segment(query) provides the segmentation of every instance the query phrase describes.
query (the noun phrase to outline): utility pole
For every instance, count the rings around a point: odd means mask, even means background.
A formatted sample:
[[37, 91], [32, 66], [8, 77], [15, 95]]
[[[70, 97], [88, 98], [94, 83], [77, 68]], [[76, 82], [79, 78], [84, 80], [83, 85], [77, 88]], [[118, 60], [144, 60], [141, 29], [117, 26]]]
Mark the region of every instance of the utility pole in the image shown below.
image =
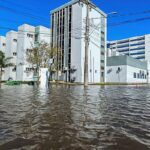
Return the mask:
[[89, 77], [88, 72], [88, 67], [89, 69], [88, 65], [89, 51], [89, 39], [90, 41], [89, 36], [89, 31], [90, 23], [89, 19], [90, 5], [90, 0], [82, 0], [85, 2], [86, 6], [86, 20], [85, 35], [85, 54], [84, 69], [84, 86], [88, 86]]

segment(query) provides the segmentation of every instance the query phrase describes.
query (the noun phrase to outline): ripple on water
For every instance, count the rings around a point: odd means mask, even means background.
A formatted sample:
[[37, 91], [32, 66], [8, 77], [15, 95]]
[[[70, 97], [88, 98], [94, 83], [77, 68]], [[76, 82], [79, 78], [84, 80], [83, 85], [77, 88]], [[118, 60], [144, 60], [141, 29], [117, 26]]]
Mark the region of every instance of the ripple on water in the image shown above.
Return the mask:
[[10, 149], [20, 150], [92, 150], [146, 150], [150, 149], [150, 92], [150, 87], [140, 86], [141, 87], [127, 86], [114, 87], [112, 86], [101, 87], [97, 86], [89, 86], [86, 90], [81, 86], [53, 86], [48, 89], [42, 89], [24, 85], [24, 86], [9, 87], [5, 86], [0, 90], [0, 150], [12, 150]]

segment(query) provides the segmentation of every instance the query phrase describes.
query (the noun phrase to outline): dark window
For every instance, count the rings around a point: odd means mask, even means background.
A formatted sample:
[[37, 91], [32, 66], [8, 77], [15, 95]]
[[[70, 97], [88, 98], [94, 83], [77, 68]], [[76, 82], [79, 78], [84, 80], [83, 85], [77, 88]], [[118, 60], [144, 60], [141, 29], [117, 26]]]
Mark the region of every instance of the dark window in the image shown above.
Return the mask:
[[6, 43], [1, 44], [4, 46], [6, 46]]
[[104, 63], [104, 60], [101, 60], [101, 63]]
[[14, 72], [16, 72], [16, 66], [11, 70]]
[[101, 66], [101, 70], [104, 70], [104, 66]]
[[31, 53], [32, 51], [32, 49], [26, 49], [26, 51]]
[[102, 36], [101, 41], [105, 41], [105, 40]]
[[104, 55], [104, 52], [101, 52], [101, 55]]
[[33, 38], [33, 34], [31, 34], [27, 33], [27, 37], [32, 38]]
[[101, 34], [104, 35], [105, 34], [104, 31], [101, 31]]
[[101, 45], [101, 48], [105, 48], [104, 45]]
[[13, 52], [13, 56], [16, 56], [18, 54], [15, 52]]
[[133, 74], [134, 78], [136, 78], [136, 73]]
[[35, 42], [39, 41], [38, 40], [38, 34], [35, 34]]
[[35, 69], [31, 68], [26, 68], [26, 71], [33, 71]]
[[17, 42], [17, 39], [13, 39], [14, 42]]

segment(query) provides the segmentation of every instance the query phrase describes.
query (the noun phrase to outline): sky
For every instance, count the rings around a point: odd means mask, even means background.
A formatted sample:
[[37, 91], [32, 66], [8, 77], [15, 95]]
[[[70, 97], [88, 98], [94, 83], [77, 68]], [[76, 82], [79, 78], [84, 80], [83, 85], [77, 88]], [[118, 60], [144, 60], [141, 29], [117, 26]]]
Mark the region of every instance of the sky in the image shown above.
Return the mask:
[[[115, 15], [108, 15], [108, 31], [107, 36], [109, 41], [113, 40], [117, 40], [134, 36], [144, 35], [145, 34], [149, 34], [150, 32], [150, 0], [92, 0], [93, 3], [103, 11], [107, 14], [111, 13], [112, 12], [117, 12], [117, 14]], [[22, 24], [27, 23], [34, 26], [41, 25], [48, 27], [50, 27], [50, 11], [60, 6], [65, 3], [71, 1], [69, 0], [14, 0], [0, 0], [0, 35], [5, 35], [10, 29], [17, 30], [18, 26]], [[128, 23], [126, 22], [129, 21]]]

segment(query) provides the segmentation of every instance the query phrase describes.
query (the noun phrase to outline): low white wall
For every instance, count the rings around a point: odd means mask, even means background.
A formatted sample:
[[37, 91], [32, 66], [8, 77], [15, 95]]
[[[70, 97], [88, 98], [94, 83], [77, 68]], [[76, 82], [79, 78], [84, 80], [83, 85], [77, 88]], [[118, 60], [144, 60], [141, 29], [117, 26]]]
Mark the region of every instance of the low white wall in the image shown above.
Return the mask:
[[[129, 66], [124, 65], [122, 66], [108, 66], [107, 69], [106, 82], [111, 83], [147, 83], [147, 70], [142, 69]], [[140, 74], [140, 72], [144, 73], [144, 78], [142, 77], [138, 77], [138, 74]], [[118, 74], [117, 72], [118, 68], [122, 69], [121, 70]], [[134, 77], [134, 73], [136, 73], [136, 78]], [[146, 75], [146, 79], [145, 77]]]
[[[105, 67], [107, 68], [106, 71], [107, 69], [106, 74], [106, 82], [113, 83], [126, 83], [127, 81], [127, 66], [110, 66]], [[120, 69], [122, 70], [118, 73], [117, 74], [118, 67], [122, 68]]]
[[[127, 66], [127, 83], [147, 83], [147, 70], [136, 68], [135, 67]], [[140, 76], [140, 72], [144, 73], [144, 77], [145, 78], [141, 77], [138, 78], [138, 74], [137, 76], [138, 73]], [[136, 78], [134, 78], [134, 73], [136, 73]], [[146, 75], [146, 79], [145, 77]]]

